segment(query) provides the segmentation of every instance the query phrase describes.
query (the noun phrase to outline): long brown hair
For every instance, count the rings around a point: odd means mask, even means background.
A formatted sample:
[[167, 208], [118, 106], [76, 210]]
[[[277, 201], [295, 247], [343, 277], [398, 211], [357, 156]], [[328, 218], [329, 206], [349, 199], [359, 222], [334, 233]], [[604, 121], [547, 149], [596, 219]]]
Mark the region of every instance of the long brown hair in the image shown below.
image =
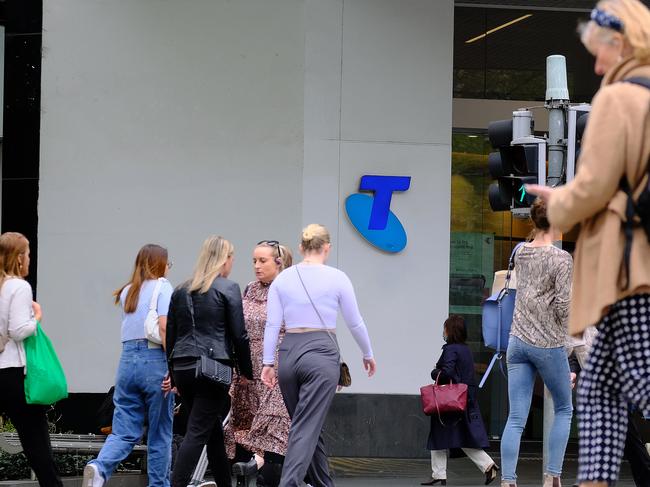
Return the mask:
[[145, 244], [139, 251], [136, 257], [134, 269], [130, 280], [120, 288], [113, 293], [115, 300], [115, 304], [119, 304], [122, 291], [128, 286], [130, 286], [125, 299], [124, 310], [128, 314], [136, 311], [140, 291], [144, 281], [152, 279], [157, 279], [165, 275], [168, 259], [168, 251], [164, 247], [154, 244]]
[[530, 208], [530, 218], [534, 227], [527, 239], [531, 242], [539, 233], [548, 232], [550, 229], [550, 223], [547, 216], [547, 206], [545, 201], [538, 197], [533, 203]]
[[23, 274], [22, 269], [22, 263], [20, 257], [26, 253], [29, 247], [29, 242], [25, 236], [20, 233], [14, 232], [5, 232], [0, 237], [0, 289], [5, 280], [10, 277], [17, 277], [22, 278]]

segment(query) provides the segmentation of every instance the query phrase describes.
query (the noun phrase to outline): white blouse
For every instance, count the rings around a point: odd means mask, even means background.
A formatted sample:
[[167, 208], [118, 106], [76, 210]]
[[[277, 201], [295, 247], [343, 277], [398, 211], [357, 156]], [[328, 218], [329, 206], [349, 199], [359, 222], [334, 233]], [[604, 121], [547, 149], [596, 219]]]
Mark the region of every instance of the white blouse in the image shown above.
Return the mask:
[[18, 278], [8, 278], [2, 285], [0, 292], [0, 340], [8, 339], [3, 352], [0, 352], [0, 369], [14, 367], [25, 367], [26, 363], [23, 343], [24, 339], [34, 334], [37, 326], [32, 307], [33, 296], [30, 284], [25, 280]]

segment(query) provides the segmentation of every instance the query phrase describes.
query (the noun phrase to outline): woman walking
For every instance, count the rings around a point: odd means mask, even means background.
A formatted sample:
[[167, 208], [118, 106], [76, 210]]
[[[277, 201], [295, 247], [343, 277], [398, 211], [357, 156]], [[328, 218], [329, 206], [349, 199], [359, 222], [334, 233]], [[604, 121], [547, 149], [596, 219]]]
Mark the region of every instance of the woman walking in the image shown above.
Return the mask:
[[549, 221], [561, 231], [566, 231], [581, 223], [575, 254], [574, 290], [571, 304], [570, 333], [579, 334], [592, 324], [599, 330], [578, 387], [579, 464], [578, 477], [581, 485], [602, 486], [615, 484], [625, 443], [629, 402], [646, 416], [650, 416], [650, 246], [644, 227], [636, 223], [634, 203], [647, 186], [647, 173], [650, 156], [650, 88], [636, 83], [644, 81], [650, 86], [650, 10], [639, 0], [603, 0], [592, 11], [591, 20], [582, 27], [581, 41], [595, 58], [595, 74], [604, 76], [601, 87], [593, 99], [592, 108], [584, 135], [576, 179], [557, 189], [534, 186], [529, 189], [548, 201]]
[[45, 406], [26, 404], [24, 385], [26, 362], [23, 340], [35, 334], [38, 322], [43, 318], [40, 306], [34, 301], [30, 284], [24, 278], [29, 274], [30, 255], [29, 242], [21, 233], [7, 232], [0, 236], [0, 390], [0, 412], [5, 413], [16, 429], [24, 452], [30, 467], [36, 475], [41, 487], [63, 486], [52, 456]]
[[[269, 388], [273, 387], [278, 379], [283, 398], [292, 421], [280, 487], [299, 487], [308, 472], [312, 485], [330, 487], [335, 485], [330, 475], [322, 435], [322, 429], [340, 378], [340, 355], [335, 335], [337, 312], [341, 310], [346, 323], [363, 354], [363, 364], [369, 376], [374, 375], [376, 367], [366, 327], [359, 312], [352, 284], [343, 272], [325, 265], [331, 248], [329, 232], [321, 225], [311, 224], [303, 230], [300, 248], [304, 258], [301, 263], [286, 270], [273, 281], [269, 291], [264, 346], [262, 379]], [[277, 379], [275, 368], [275, 353], [281, 326], [284, 321], [286, 334], [279, 350]]]
[[227, 279], [232, 269], [234, 248], [231, 243], [219, 236], [212, 236], [204, 241], [191, 279], [176, 289], [172, 295], [167, 327], [167, 355], [171, 363], [173, 381], [187, 408], [188, 417], [186, 434], [177, 454], [172, 480], [173, 487], [187, 487], [202, 450], [206, 444], [209, 465], [218, 487], [231, 487], [230, 467], [225, 449], [222, 421], [228, 402], [228, 385], [214, 382], [201, 374], [201, 358], [210, 359], [228, 367], [237, 367], [243, 382], [253, 379], [249, 342], [244, 323], [240, 288], [237, 283]]
[[142, 247], [137, 255], [131, 279], [123, 286], [114, 292], [115, 303], [122, 308], [122, 325], [121, 330], [122, 352], [117, 373], [113, 399], [115, 407], [112, 423], [112, 431], [96, 458], [84, 468], [83, 487], [101, 487], [111, 476], [121, 461], [127, 457], [143, 435], [145, 419], [148, 425], [147, 434], [147, 467], [149, 486], [169, 487], [171, 450], [173, 395], [163, 392], [162, 384], [168, 372], [165, 354], [162, 346], [146, 339], [145, 322], [151, 303], [155, 303], [161, 337], [164, 343], [167, 316], [172, 288], [165, 278], [170, 266], [167, 250], [159, 245], [149, 244]]
[[[489, 442], [476, 397], [477, 391], [474, 362], [470, 348], [466, 345], [467, 333], [463, 318], [454, 314], [445, 321], [443, 331], [444, 346], [442, 354], [431, 374], [432, 379], [438, 384], [463, 383], [468, 386], [467, 408], [460, 416], [455, 414], [440, 416], [436, 414], [431, 416], [431, 427], [427, 446], [431, 451], [432, 477], [420, 485], [446, 485], [447, 452], [451, 449], [461, 449], [485, 475], [485, 485], [489, 484], [497, 477], [498, 467], [493, 460], [483, 449], [489, 447]], [[454, 456], [457, 452], [451, 452]]]
[[516, 486], [516, 469], [521, 437], [528, 418], [536, 375], [539, 374], [552, 396], [555, 414], [549, 437], [549, 453], [544, 480], [544, 487], [559, 487], [565, 451], [569, 436], [572, 413], [571, 381], [566, 347], [568, 339], [567, 324], [571, 285], [572, 261], [570, 254], [552, 245], [560, 237], [550, 225], [546, 215], [546, 204], [538, 198], [531, 207], [530, 216], [534, 226], [534, 238], [517, 251], [515, 257], [515, 267], [517, 271], [517, 292], [513, 319], [507, 353], [509, 415], [501, 440], [502, 486]]
[[[231, 425], [240, 424], [245, 426], [234, 431], [235, 442], [255, 455], [248, 463], [240, 462], [233, 465], [233, 474], [251, 476], [259, 470], [258, 485], [267, 486], [277, 485], [287, 445], [290, 423], [290, 419], [278, 385], [270, 389], [261, 382], [261, 376], [264, 332], [267, 316], [267, 303], [269, 287], [280, 272], [292, 265], [292, 255], [290, 250], [275, 240], [266, 240], [258, 243], [253, 252], [253, 263], [256, 279], [247, 286], [244, 292], [243, 305], [245, 322], [251, 345], [251, 351], [255, 380], [241, 386], [236, 379], [232, 390]], [[279, 344], [284, 336], [284, 327], [280, 328]], [[243, 416], [246, 421], [232, 420]]]

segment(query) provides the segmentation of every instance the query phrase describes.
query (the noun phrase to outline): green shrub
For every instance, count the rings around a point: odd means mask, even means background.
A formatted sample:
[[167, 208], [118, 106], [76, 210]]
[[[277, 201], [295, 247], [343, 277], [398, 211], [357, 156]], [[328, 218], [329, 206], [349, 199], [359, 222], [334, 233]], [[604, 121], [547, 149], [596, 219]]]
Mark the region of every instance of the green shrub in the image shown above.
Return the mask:
[[[0, 450], [0, 481], [25, 479], [30, 478], [31, 472], [27, 459], [23, 453], [12, 455]], [[83, 473], [83, 469], [90, 460], [96, 457], [96, 455], [68, 453], [54, 453], [54, 460], [60, 475], [63, 477], [70, 476], [81, 476]], [[128, 458], [118, 466], [118, 471], [140, 471], [142, 458]], [[16, 432], [15, 428], [11, 422], [6, 418], [0, 416], [0, 433], [5, 432]], [[55, 425], [51, 421], [50, 426], [50, 431], [55, 433]]]

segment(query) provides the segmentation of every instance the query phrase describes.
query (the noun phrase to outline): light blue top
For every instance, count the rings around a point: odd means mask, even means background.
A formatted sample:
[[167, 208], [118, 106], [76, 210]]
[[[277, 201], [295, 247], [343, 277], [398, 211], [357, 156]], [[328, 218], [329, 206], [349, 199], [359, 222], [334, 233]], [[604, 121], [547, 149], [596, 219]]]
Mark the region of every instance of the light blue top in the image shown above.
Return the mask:
[[[149, 306], [157, 280], [148, 280], [143, 283], [141, 288], [136, 310], [132, 313], [123, 313], [124, 304], [130, 285], [125, 287], [120, 296], [120, 301], [122, 308], [121, 342], [138, 339], [146, 339], [144, 323], [149, 310]], [[163, 279], [161, 283], [160, 289], [157, 301], [157, 312], [159, 316], [167, 316], [173, 288], [167, 279]]]
[[[366, 360], [372, 358], [373, 354], [366, 326], [359, 311], [352, 283], [345, 273], [335, 268], [324, 265], [312, 265], [298, 264], [302, 278], [314, 304], [312, 305], [301, 283], [295, 266], [290, 267], [279, 274], [270, 286], [267, 304], [267, 320], [265, 330], [263, 364], [273, 364], [281, 325], [283, 323], [287, 329], [302, 327], [335, 330], [339, 308], [346, 323]], [[314, 305], [323, 320], [323, 323], [314, 309]]]

